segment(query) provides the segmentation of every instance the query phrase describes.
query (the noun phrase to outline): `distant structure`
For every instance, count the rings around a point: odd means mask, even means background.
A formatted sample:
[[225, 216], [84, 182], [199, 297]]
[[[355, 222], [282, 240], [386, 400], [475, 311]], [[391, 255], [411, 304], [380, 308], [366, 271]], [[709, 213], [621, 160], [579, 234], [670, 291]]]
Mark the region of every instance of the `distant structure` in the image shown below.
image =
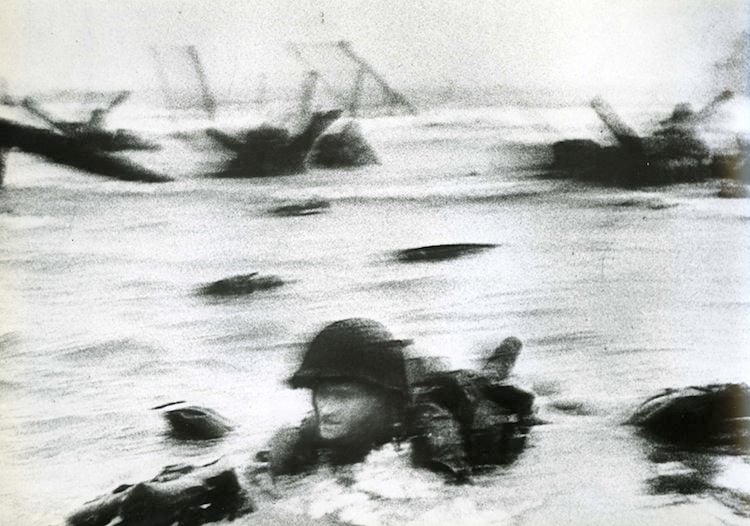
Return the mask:
[[89, 118], [82, 121], [66, 121], [55, 117], [41, 108], [35, 100], [29, 97], [25, 98], [21, 101], [21, 106], [34, 116], [42, 120], [54, 130], [64, 135], [88, 143], [91, 148], [107, 151], [142, 150], [149, 150], [158, 149], [158, 145], [152, 142], [144, 140], [132, 132], [124, 129], [110, 130], [106, 128], [106, 118], [111, 111], [128, 99], [131, 93], [130, 91], [120, 91], [107, 105], [95, 109], [89, 114]]
[[235, 137], [216, 129], [210, 129], [206, 132], [226, 149], [234, 155], [220, 171], [212, 175], [222, 178], [246, 178], [291, 175], [305, 172], [305, 160], [315, 141], [332, 122], [340, 117], [340, 109], [313, 113], [308, 124], [302, 132], [292, 135], [284, 128], [264, 126], [247, 131], [243, 137]]
[[[163, 48], [154, 46], [150, 48], [154, 61], [157, 75], [167, 107], [171, 109], [186, 109], [199, 108], [205, 112], [209, 119], [213, 120], [216, 116], [217, 106], [216, 98], [210, 86], [197, 48], [192, 45]], [[171, 66], [166, 69], [165, 64]]]
[[373, 80], [385, 99], [380, 105], [410, 114], [417, 114], [417, 109], [403, 95], [391, 87], [385, 79], [364, 59], [355, 52], [349, 41], [338, 41], [328, 43], [306, 44], [288, 43], [288, 49], [304, 66], [310, 68], [315, 66], [307, 56], [309, 49], [333, 51], [344, 58], [347, 64], [354, 67], [353, 82], [349, 92], [334, 85], [334, 82], [325, 75], [321, 75], [321, 83], [334, 98], [341, 101], [343, 106], [347, 108], [350, 120], [337, 130], [326, 133], [319, 139], [310, 154], [310, 163], [315, 166], [327, 168], [341, 168], [361, 166], [380, 163], [374, 150], [364, 137], [360, 126], [356, 120], [362, 111], [364, 86], [367, 79]]
[[587, 139], [578, 139], [559, 141], [553, 144], [553, 171], [560, 175], [599, 183], [626, 186], [638, 186], [690, 182], [719, 177], [742, 178], [741, 167], [744, 162], [744, 151], [731, 158], [712, 153], [708, 147], [698, 136], [696, 126], [716, 111], [720, 104], [734, 96], [731, 91], [724, 91], [699, 112], [695, 113], [688, 104], [680, 103], [674, 109], [670, 117], [660, 122], [660, 127], [650, 135], [642, 137], [626, 124], [602, 98], [596, 98], [590, 103], [593, 109], [618, 142], [615, 146], [604, 146]]
[[155, 183], [172, 181], [172, 178], [152, 171], [117, 155], [105, 151], [83, 138], [68, 135], [46, 129], [24, 125], [4, 119], [0, 119], [0, 153], [12, 148], [16, 148], [26, 153], [37, 155], [50, 162], [75, 168], [89, 173], [126, 181]]

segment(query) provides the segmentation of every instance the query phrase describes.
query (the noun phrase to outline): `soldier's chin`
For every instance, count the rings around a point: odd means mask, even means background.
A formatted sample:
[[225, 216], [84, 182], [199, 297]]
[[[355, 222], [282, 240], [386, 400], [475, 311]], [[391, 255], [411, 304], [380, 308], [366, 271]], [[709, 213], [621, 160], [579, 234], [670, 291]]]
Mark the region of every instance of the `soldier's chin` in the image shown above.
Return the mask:
[[320, 438], [327, 441], [340, 441], [345, 439], [347, 434], [344, 426], [340, 424], [320, 424], [318, 431]]

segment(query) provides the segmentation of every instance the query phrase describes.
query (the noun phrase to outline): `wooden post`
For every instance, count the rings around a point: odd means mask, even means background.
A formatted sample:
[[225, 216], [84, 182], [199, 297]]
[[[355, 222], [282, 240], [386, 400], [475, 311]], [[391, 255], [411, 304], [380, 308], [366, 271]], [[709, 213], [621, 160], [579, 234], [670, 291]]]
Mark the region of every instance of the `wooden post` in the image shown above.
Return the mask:
[[357, 70], [351, 99], [349, 109], [350, 116], [354, 118], [357, 117], [360, 105], [360, 100], [364, 82], [364, 77], [366, 72], [364, 68], [360, 66]]
[[[298, 45], [290, 42], [291, 43], [287, 43], [287, 48], [303, 66], [310, 70], [314, 70], [315, 69], [311, 63], [305, 58]], [[346, 98], [331, 85], [324, 76], [321, 76], [320, 80], [328, 91], [338, 99], [344, 99]]]
[[313, 106], [319, 75], [317, 71], [308, 71], [305, 77], [302, 87], [298, 112], [298, 117], [303, 127], [308, 124], [312, 114]]
[[216, 109], [216, 101], [208, 85], [207, 79], [196, 48], [192, 45], [187, 47], [187, 51], [194, 65], [201, 87], [204, 107], [210, 118], [214, 120]]
[[618, 116], [607, 102], [598, 97], [591, 101], [591, 105], [597, 114], [613, 134], [620, 144], [629, 150], [629, 153], [641, 156], [643, 155], [643, 147], [641, 139], [639, 135], [623, 121]]
[[259, 77], [256, 95], [254, 102], [258, 105], [262, 107], [266, 104], [267, 78], [266, 73], [261, 73]]
[[403, 95], [392, 88], [381, 75], [376, 72], [369, 63], [355, 53], [352, 48], [350, 42], [346, 41], [339, 41], [337, 45], [342, 52], [373, 77], [387, 94], [392, 104], [400, 105], [406, 107], [409, 113], [414, 114], [418, 113], [416, 109]]
[[38, 118], [44, 121], [54, 129], [60, 133], [67, 134], [69, 130], [65, 130], [63, 126], [60, 126], [60, 123], [45, 112], [35, 103], [33, 99], [26, 97], [21, 102], [22, 107]]
[[4, 119], [0, 119], [0, 148], [7, 148], [16, 147], [25, 152], [39, 155], [52, 162], [68, 166], [91, 173], [122, 180], [144, 182], [167, 182], [173, 179], [145, 168], [124, 158], [113, 155], [94, 148], [86, 141], [47, 130], [15, 123]]
[[176, 97], [172, 90], [162, 64], [159, 52], [155, 46], [150, 47], [154, 59], [157, 75], [164, 95], [165, 101], [168, 107], [174, 109]]

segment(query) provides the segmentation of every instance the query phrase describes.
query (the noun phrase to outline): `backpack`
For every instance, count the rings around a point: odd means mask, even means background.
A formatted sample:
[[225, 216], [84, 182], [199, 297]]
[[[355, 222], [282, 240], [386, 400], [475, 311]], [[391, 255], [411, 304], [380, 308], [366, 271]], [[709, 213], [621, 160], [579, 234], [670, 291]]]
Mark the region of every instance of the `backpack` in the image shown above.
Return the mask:
[[[491, 374], [469, 370], [459, 370], [447, 372], [438, 372], [430, 375], [414, 387], [413, 395], [417, 436], [431, 434], [433, 438], [421, 438], [422, 442], [427, 442], [427, 452], [421, 451], [422, 456], [438, 453], [439, 458], [449, 451], [454, 463], [461, 455], [457, 453], [460, 439], [464, 463], [472, 468], [508, 464], [518, 457], [524, 446], [529, 427], [528, 418], [532, 412], [534, 395], [517, 387], [505, 383]], [[445, 423], [446, 415], [451, 416], [457, 429], [451, 431]], [[429, 445], [437, 440], [441, 443]]]

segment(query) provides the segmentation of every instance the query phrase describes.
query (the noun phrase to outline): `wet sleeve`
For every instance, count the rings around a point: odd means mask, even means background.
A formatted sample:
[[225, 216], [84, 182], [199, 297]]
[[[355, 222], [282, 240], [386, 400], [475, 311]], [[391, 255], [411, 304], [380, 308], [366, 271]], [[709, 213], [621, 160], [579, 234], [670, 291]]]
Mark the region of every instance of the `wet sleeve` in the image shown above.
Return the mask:
[[309, 422], [305, 421], [298, 427], [280, 429], [273, 437], [270, 442], [267, 457], [272, 475], [289, 474], [298, 473], [314, 463], [315, 459], [314, 449], [310, 435]]
[[535, 398], [533, 394], [520, 388], [511, 385], [499, 384], [494, 384], [489, 387], [490, 399], [508, 411], [523, 417], [530, 415], [533, 411], [533, 406]]
[[418, 466], [449, 474], [458, 482], [467, 481], [470, 471], [464, 446], [464, 441], [460, 424], [453, 416], [449, 410], [435, 403], [423, 403], [414, 408], [412, 416], [412, 443], [413, 461]]

